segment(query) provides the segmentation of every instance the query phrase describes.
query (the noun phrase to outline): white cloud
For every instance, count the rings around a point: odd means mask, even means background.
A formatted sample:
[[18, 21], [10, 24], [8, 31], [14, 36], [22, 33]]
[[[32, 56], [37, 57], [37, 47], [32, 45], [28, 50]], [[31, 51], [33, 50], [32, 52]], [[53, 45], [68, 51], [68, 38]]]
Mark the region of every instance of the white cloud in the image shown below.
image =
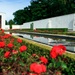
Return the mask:
[[30, 1], [32, 0], [11, 0], [13, 1], [9, 0], [0, 0], [0, 12], [2, 12], [6, 13], [6, 20], [8, 20], [13, 19], [13, 15], [12, 14], [16, 11], [20, 9], [22, 9], [27, 6], [30, 5]]

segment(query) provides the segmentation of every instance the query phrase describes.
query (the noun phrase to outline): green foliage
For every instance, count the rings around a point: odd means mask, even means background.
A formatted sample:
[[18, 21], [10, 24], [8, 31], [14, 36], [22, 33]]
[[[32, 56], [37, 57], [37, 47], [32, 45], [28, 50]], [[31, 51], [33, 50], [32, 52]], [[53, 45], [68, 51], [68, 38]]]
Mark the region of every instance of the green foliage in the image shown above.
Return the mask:
[[68, 30], [68, 28], [38, 28], [36, 30], [46, 31], [55, 32], [59, 32], [57, 31], [62, 32], [67, 32]]
[[9, 22], [5, 21], [5, 25], [8, 25], [8, 23]]
[[[28, 48], [27, 52], [31, 54], [36, 53], [38, 55], [44, 56], [47, 57], [49, 59], [49, 63], [48, 63], [48, 70], [51, 69], [54, 67], [54, 69], [53, 70], [57, 69], [57, 70], [60, 70], [61, 68], [63, 68], [62, 70], [63, 70], [63, 74], [65, 74], [65, 75], [69, 73], [74, 75], [74, 68], [73, 65], [74, 65], [74, 60], [71, 60], [70, 58], [67, 57], [66, 58], [68, 58], [69, 60], [65, 60], [65, 64], [63, 61], [60, 57], [61, 61], [58, 61], [57, 59], [56, 60], [51, 60], [49, 56], [49, 51], [45, 49], [40, 48], [37, 46], [25, 42], [26, 45], [27, 45]], [[69, 71], [66, 73], [65, 70]], [[63, 57], [63, 59], [66, 59]], [[72, 71], [71, 68], [72, 68]], [[71, 64], [71, 63], [73, 63]], [[67, 65], [67, 64], [69, 64]], [[56, 60], [57, 60], [57, 61]], [[66, 61], [67, 61], [67, 62]], [[72, 68], [73, 67], [73, 68]]]
[[26, 18], [25, 18], [24, 14], [25, 16], [24, 10], [19, 10], [14, 13], [13, 14], [15, 18], [14, 19], [15, 23], [18, 24], [23, 24], [24, 23]]
[[20, 61], [19, 63], [21, 66], [25, 66], [26, 65], [22, 62], [24, 61]]
[[26, 22], [38, 20], [52, 17], [63, 15], [68, 14], [75, 13], [75, 4], [74, 0], [31, 0], [30, 4], [32, 4], [30, 6], [26, 7], [25, 8], [21, 10], [17, 10], [17, 11], [13, 13], [14, 17], [14, 20], [16, 24], [22, 24]]
[[34, 24], [32, 22], [30, 25], [30, 29], [33, 30], [33, 28]]
[[8, 25], [10, 26], [10, 29], [12, 29], [12, 25]]
[[[4, 69], [8, 72], [16, 72], [16, 73], [21, 72], [19, 73], [26, 72], [31, 72], [30, 69], [29, 70], [31, 64], [35, 62], [39, 63], [43, 63], [38, 59], [42, 56], [43, 56], [47, 58], [48, 59], [48, 63], [46, 64], [45, 64], [47, 68], [47, 70], [45, 74], [43, 72], [43, 75], [50, 75], [50, 71], [54, 72], [55, 73], [56, 71], [60, 71], [62, 74], [63, 75], [74, 75], [75, 73], [75, 60], [71, 59], [68, 57], [64, 55], [64, 56], [57, 57], [56, 59], [52, 59], [50, 56], [50, 50], [49, 50], [44, 47], [39, 46], [34, 43], [34, 44], [28, 42], [24, 40], [22, 40], [22, 43], [18, 43], [17, 40], [16, 36], [15, 38], [11, 36], [11, 37], [4, 39], [5, 44], [6, 43], [5, 47], [1, 48], [0, 49], [0, 64], [1, 62], [0, 67], [0, 69], [4, 70], [2, 69]], [[24, 45], [27, 47], [27, 50], [23, 52], [21, 52], [19, 51], [21, 46]], [[9, 58], [5, 58], [4, 55], [6, 51], [10, 51], [11, 53], [10, 57]], [[14, 47], [10, 49], [10, 48], [7, 47], [7, 45], [10, 41], [11, 43], [11, 40], [14, 45]], [[17, 50], [18, 52], [17, 54], [13, 54], [12, 51], [13, 50]], [[4, 36], [5, 33], [1, 33], [3, 34], [0, 34], [1, 37]], [[33, 56], [33, 54], [36, 54], [36, 56]], [[1, 38], [2, 40], [0, 41], [3, 41], [3, 38]], [[8, 75], [10, 75], [9, 73]], [[17, 72], [16, 71], [17, 69]]]
[[13, 20], [12, 19], [8, 21], [8, 24], [11, 25], [15, 24]]
[[8, 25], [10, 26], [10, 29], [12, 29], [12, 25], [15, 24], [13, 20], [12, 19], [8, 21]]

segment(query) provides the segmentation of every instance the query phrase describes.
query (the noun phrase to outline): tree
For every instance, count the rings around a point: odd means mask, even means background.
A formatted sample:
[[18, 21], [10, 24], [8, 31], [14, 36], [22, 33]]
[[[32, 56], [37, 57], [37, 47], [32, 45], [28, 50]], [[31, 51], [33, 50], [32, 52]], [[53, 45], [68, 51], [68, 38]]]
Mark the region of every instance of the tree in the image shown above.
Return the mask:
[[13, 13], [14, 17], [14, 20], [16, 24], [22, 24], [26, 22], [33, 21], [37, 20], [44, 19], [57, 16], [68, 14], [73, 13], [75, 12], [75, 1], [73, 0], [31, 0], [30, 5], [31, 6], [25, 7], [25, 8], [21, 10], [17, 10], [17, 11]]
[[32, 15], [32, 20], [37, 20], [47, 18], [47, 4], [46, 0], [31, 0], [31, 6], [30, 7]]
[[23, 23], [31, 21], [32, 17], [31, 13], [30, 6], [29, 7], [25, 7], [23, 10], [19, 10], [13, 13], [14, 17], [14, 20], [16, 24], [23, 24]]
[[23, 24], [25, 21], [24, 10], [19, 10], [13, 13], [14, 17], [14, 20], [15, 24]]
[[8, 23], [6, 19], [5, 21], [5, 25], [8, 25]]
[[10, 27], [11, 30], [12, 28], [12, 24], [13, 26], [14, 22], [11, 18], [11, 20], [9, 20], [8, 24]]
[[32, 14], [30, 8], [30, 6], [24, 8], [24, 13], [25, 21], [23, 22], [28, 22], [32, 20]]

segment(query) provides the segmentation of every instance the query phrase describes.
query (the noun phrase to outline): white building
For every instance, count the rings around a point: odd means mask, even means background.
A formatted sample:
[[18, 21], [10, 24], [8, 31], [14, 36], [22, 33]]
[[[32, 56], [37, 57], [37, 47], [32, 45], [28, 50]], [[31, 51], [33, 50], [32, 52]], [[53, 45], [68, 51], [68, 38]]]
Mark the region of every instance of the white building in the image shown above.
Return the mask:
[[5, 29], [5, 13], [1, 12], [0, 13], [0, 28]]

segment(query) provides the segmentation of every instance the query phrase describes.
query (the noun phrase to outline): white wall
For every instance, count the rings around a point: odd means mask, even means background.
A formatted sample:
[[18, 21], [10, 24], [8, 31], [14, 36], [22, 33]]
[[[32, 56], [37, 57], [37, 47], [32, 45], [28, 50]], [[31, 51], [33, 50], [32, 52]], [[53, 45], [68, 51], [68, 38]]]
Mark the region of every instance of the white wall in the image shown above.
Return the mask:
[[12, 29], [20, 29], [20, 26], [22, 25], [12, 25]]
[[75, 31], [75, 13], [74, 15], [73, 26], [73, 31]]
[[30, 24], [33, 22], [29, 22], [27, 23], [23, 23], [23, 25], [21, 25], [21, 29], [25, 29], [30, 28]]
[[52, 28], [64, 28], [73, 29], [73, 26], [74, 14], [70, 14], [70, 15], [59, 16], [59, 17], [50, 18], [51, 22]]
[[49, 25], [48, 21], [49, 23], [49, 19], [44, 19], [42, 20], [34, 21], [26, 23], [24, 23], [21, 27], [21, 29], [25, 29], [30, 28], [30, 26], [33, 22], [34, 29], [39, 28], [48, 28], [48, 23]]
[[4, 29], [5, 27], [5, 30], [11, 29], [9, 27], [9, 25], [5, 25]]
[[21, 29], [30, 28], [30, 24], [33, 23], [34, 25], [34, 29], [39, 28], [67, 28], [73, 30], [73, 26], [74, 14], [70, 14], [68, 15], [60, 16], [46, 19], [35, 21], [30, 22], [26, 23], [24, 23], [21, 27]]
[[[34, 29], [39, 28], [67, 28], [75, 31], [75, 24], [74, 26], [75, 18], [74, 20], [75, 14], [70, 14], [68, 15], [61, 16], [50, 18], [44, 19], [30, 22], [25, 23], [22, 25], [14, 25], [13, 24], [12, 29], [20, 29], [18, 28], [22, 29], [26, 29], [30, 28], [30, 26], [33, 22], [34, 28]], [[2, 28], [4, 29], [8, 29], [10, 27], [5, 26], [5, 24], [3, 23], [5, 23], [5, 19], [4, 14], [0, 14], [2, 15], [2, 18], [4, 21], [2, 21]]]
[[[21, 25], [12, 25], [12, 29], [20, 29]], [[8, 25], [6, 25], [4, 26], [5, 30], [11, 29], [10, 28], [10, 26]]]
[[50, 19], [44, 19], [42, 20], [35, 21], [33, 22], [34, 24], [34, 29], [39, 28], [48, 28], [49, 20]]

